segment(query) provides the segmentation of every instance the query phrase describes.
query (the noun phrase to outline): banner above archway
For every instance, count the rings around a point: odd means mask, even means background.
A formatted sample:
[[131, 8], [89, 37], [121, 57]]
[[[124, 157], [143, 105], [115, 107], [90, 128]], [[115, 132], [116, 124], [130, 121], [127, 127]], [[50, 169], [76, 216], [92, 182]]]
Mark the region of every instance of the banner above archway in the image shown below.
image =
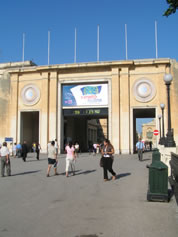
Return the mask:
[[63, 85], [62, 88], [62, 106], [65, 107], [85, 106], [108, 106], [108, 84], [85, 84], [81, 85]]

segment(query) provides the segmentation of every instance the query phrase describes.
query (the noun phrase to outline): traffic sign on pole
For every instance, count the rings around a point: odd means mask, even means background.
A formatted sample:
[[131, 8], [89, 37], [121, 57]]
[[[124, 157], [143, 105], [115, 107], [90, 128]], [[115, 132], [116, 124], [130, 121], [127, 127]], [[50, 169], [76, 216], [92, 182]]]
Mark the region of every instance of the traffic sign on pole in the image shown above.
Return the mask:
[[159, 131], [158, 130], [154, 130], [153, 133], [155, 136], [159, 135]]

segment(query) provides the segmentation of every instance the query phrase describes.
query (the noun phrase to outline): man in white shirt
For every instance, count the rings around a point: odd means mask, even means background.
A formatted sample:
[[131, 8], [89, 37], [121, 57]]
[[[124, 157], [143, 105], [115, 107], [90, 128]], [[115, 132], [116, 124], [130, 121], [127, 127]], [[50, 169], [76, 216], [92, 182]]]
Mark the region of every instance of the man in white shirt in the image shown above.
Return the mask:
[[145, 148], [144, 144], [141, 140], [140, 138], [139, 140], [136, 144], [136, 151], [138, 151], [138, 157], [141, 162], [143, 158], [143, 152]]
[[8, 176], [12, 175], [11, 174], [11, 168], [9, 154], [9, 149], [7, 148], [7, 144], [8, 143], [4, 142], [2, 147], [0, 151], [1, 163], [1, 176], [4, 177], [5, 169], [6, 166], [6, 171]]

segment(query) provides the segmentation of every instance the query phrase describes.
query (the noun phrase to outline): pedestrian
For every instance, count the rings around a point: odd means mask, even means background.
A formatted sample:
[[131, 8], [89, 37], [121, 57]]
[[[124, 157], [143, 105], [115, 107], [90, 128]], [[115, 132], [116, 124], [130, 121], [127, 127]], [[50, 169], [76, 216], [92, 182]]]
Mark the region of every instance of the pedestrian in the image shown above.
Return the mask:
[[75, 149], [72, 145], [72, 144], [71, 140], [65, 148], [65, 149], [67, 153], [66, 158], [66, 177], [68, 177], [69, 169], [71, 165], [71, 170], [73, 173], [74, 176], [75, 174], [75, 164], [76, 158], [75, 153]]
[[5, 169], [6, 166], [6, 170], [7, 176], [11, 176], [11, 169], [10, 158], [9, 149], [7, 147], [7, 143], [5, 142], [3, 142], [3, 145], [0, 150], [1, 164], [1, 176], [4, 177]]
[[39, 160], [39, 156], [41, 148], [40, 144], [38, 143], [36, 143], [36, 159]]
[[96, 155], [98, 144], [94, 143], [93, 146], [93, 155]]
[[32, 147], [33, 152], [36, 152], [36, 144], [37, 143], [33, 142]]
[[9, 150], [9, 156], [13, 156], [13, 143], [10, 143]]
[[22, 154], [22, 146], [19, 142], [16, 147], [17, 151], [17, 155], [19, 159], [20, 158]]
[[17, 145], [18, 144], [14, 143], [13, 148], [13, 156], [15, 159], [17, 152]]
[[112, 167], [114, 158], [113, 156], [114, 152], [114, 148], [108, 139], [106, 139], [105, 138], [104, 143], [101, 149], [102, 158], [103, 166], [102, 164], [103, 168], [104, 176], [104, 181], [108, 181], [108, 172], [106, 171], [109, 171], [112, 175], [112, 180], [115, 180], [116, 178], [116, 174], [113, 170]]
[[141, 162], [143, 159], [143, 153], [145, 148], [144, 144], [141, 140], [141, 138], [139, 138], [139, 140], [136, 144], [136, 150], [138, 153], [138, 157]]
[[78, 157], [79, 149], [79, 144], [80, 143], [76, 142], [74, 148], [75, 146], [75, 151], [76, 157]]
[[150, 147], [150, 151], [152, 151], [152, 141], [149, 142]]
[[53, 164], [54, 167], [54, 172], [55, 174], [53, 175], [58, 175], [57, 170], [57, 166], [58, 162], [57, 157], [55, 146], [55, 141], [51, 141], [51, 144], [48, 148], [48, 164], [47, 175], [45, 176], [50, 177], [50, 171]]
[[25, 163], [26, 161], [27, 154], [28, 152], [28, 148], [25, 140], [24, 143], [22, 145], [22, 158]]

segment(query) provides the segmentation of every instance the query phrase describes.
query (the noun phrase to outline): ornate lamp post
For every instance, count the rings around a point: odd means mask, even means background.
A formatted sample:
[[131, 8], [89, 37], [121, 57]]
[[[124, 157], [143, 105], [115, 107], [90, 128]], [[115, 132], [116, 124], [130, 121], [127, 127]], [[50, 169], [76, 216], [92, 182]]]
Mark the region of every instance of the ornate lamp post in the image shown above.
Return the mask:
[[173, 79], [172, 75], [170, 74], [165, 74], [164, 77], [164, 81], [167, 88], [167, 97], [168, 113], [168, 129], [166, 142], [165, 146], [168, 147], [174, 147], [176, 146], [173, 135], [173, 129], [171, 127], [171, 114], [170, 110], [171, 112], [170, 101], [170, 86]]
[[162, 133], [163, 131], [162, 136], [160, 142], [161, 145], [165, 145], [165, 139], [164, 126], [164, 110], [165, 106], [162, 102], [160, 105], [162, 112]]
[[161, 144], [161, 119], [162, 115], [159, 114], [158, 116], [159, 122], [159, 127], [160, 135], [159, 144]]

